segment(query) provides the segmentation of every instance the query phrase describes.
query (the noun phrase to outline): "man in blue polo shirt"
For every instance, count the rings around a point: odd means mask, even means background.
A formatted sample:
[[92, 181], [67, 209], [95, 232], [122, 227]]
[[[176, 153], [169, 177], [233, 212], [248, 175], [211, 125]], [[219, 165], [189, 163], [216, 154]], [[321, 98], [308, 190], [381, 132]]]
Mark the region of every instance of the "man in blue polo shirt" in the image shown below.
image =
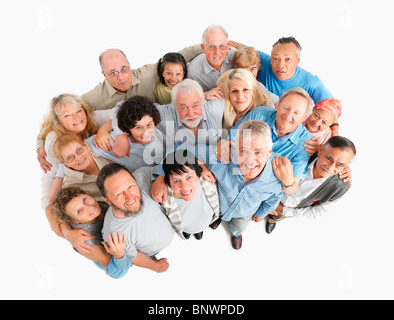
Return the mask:
[[[275, 158], [272, 163], [275, 174], [282, 183], [283, 191], [288, 194], [293, 193], [297, 190], [299, 181], [305, 177], [309, 157], [304, 147], [305, 141], [311, 141], [311, 135], [301, 123], [311, 114], [313, 106], [313, 101], [303, 89], [299, 88], [294, 88], [283, 94], [279, 102], [277, 109], [270, 107], [258, 107], [248, 113], [234, 126], [230, 132], [229, 140], [233, 140], [239, 125], [245, 121], [252, 120], [260, 120], [266, 122], [271, 130], [273, 145], [273, 151], [281, 156]], [[229, 143], [225, 140], [221, 140], [216, 149], [222, 161], [228, 162], [230, 160], [226, 156], [228, 152]]]
[[274, 93], [280, 97], [285, 92], [296, 87], [301, 87], [309, 94], [316, 104], [322, 100], [332, 98], [332, 94], [328, 91], [322, 81], [316, 76], [303, 69], [298, 66], [300, 59], [301, 47], [298, 41], [293, 37], [282, 37], [273, 45], [271, 55], [271, 56], [258, 50], [262, 66], [257, 75], [257, 80], [264, 84], [270, 92]]

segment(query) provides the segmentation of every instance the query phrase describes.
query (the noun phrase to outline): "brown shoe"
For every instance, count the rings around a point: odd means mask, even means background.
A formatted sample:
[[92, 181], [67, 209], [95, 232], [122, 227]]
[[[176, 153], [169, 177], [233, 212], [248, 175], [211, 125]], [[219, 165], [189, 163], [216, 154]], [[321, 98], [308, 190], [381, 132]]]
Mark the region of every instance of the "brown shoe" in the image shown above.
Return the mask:
[[213, 223], [209, 225], [210, 228], [214, 230], [219, 226], [222, 220], [219, 218], [218, 219], [213, 222]]
[[235, 250], [239, 250], [241, 248], [242, 244], [242, 235], [238, 236], [232, 236], [231, 239], [232, 246]]

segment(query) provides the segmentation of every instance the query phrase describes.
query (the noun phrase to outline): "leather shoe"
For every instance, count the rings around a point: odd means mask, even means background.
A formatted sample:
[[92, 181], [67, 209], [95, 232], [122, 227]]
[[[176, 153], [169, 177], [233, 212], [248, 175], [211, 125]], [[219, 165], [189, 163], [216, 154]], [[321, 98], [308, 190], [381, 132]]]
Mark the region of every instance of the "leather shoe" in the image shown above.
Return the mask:
[[271, 232], [275, 229], [276, 225], [276, 223], [269, 223], [267, 219], [266, 223], [265, 228], [266, 233], [271, 234]]
[[189, 239], [190, 238], [190, 234], [185, 232], [182, 232], [184, 237], [186, 238], [184, 239]]
[[235, 250], [239, 250], [241, 248], [242, 244], [242, 235], [238, 236], [232, 236], [231, 239], [232, 246]]
[[199, 233], [194, 234], [194, 236], [197, 240], [201, 240], [203, 236], [203, 232], [199, 232]]
[[210, 223], [210, 228], [214, 230], [219, 226], [222, 220], [219, 218], [216, 220], [211, 224]]

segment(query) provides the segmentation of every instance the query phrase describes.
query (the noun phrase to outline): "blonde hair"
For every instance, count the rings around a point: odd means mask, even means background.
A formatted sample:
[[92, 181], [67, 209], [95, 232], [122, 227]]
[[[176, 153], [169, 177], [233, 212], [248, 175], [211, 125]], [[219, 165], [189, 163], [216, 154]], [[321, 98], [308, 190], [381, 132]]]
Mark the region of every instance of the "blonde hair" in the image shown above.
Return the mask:
[[80, 144], [82, 146], [84, 146], [84, 142], [81, 137], [75, 134], [65, 134], [67, 135], [62, 135], [57, 138], [53, 145], [53, 152], [57, 159], [62, 163], [64, 163], [64, 160], [61, 154], [62, 149], [67, 145], [71, 143], [76, 142]]
[[234, 68], [246, 68], [252, 66], [252, 65], [256, 65], [259, 70], [261, 67], [261, 62], [260, 57], [258, 53], [255, 49], [254, 47], [246, 47], [244, 48], [240, 48], [234, 52], [233, 59], [233, 64]]
[[259, 106], [269, 106], [274, 107], [273, 103], [269, 96], [261, 89], [257, 81], [254, 77], [251, 72], [245, 69], [233, 69], [229, 70], [222, 74], [218, 80], [217, 85], [223, 89], [224, 93], [225, 101], [225, 105], [223, 119], [223, 128], [228, 129], [232, 128], [232, 122], [231, 117], [233, 110], [233, 106], [230, 100], [230, 82], [234, 79], [238, 79], [244, 81], [247, 85], [252, 91], [253, 97], [252, 103], [250, 105], [246, 110], [241, 113], [241, 117], [243, 116], [248, 112], [254, 109]]
[[45, 140], [46, 136], [53, 130], [58, 138], [60, 135], [71, 134], [60, 124], [59, 116], [62, 112], [63, 108], [66, 103], [82, 107], [86, 115], [87, 120], [87, 124], [83, 132], [82, 131], [82, 136], [85, 138], [97, 133], [98, 127], [94, 120], [93, 116], [94, 110], [83, 100], [79, 97], [75, 95], [71, 94], [61, 94], [52, 99], [50, 105], [50, 110], [48, 114], [44, 120], [41, 127], [41, 131], [39, 135], [39, 139]]

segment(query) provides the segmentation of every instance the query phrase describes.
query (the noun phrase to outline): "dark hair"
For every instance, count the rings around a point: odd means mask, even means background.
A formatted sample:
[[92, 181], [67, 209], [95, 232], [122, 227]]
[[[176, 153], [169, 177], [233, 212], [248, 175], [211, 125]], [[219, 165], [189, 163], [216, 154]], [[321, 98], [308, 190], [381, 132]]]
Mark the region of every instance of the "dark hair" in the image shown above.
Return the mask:
[[127, 172], [132, 176], [131, 172], [125, 167], [119, 164], [115, 163], [112, 163], [105, 165], [100, 171], [97, 178], [96, 183], [100, 191], [104, 197], [107, 197], [104, 185], [106, 179], [114, 175], [123, 170]]
[[165, 183], [169, 186], [170, 184], [170, 180], [169, 176], [173, 173], [178, 174], [187, 173], [187, 167], [195, 171], [197, 176], [199, 177], [201, 176], [202, 168], [198, 165], [197, 160], [194, 154], [189, 151], [185, 149], [179, 149], [174, 152], [167, 155], [163, 162], [162, 166], [165, 174], [164, 179]]
[[164, 71], [165, 65], [167, 63], [172, 63], [181, 64], [183, 68], [184, 74], [184, 78], [188, 77], [187, 76], [187, 64], [185, 59], [182, 54], [174, 52], [171, 52], [166, 54], [160, 59], [159, 59], [157, 67], [157, 72], [161, 83], [165, 85], [165, 81], [163, 75], [162, 75]]
[[291, 37], [283, 37], [278, 40], [278, 41], [274, 43], [272, 47], [274, 48], [277, 44], [287, 44], [291, 43], [295, 44], [300, 55], [302, 48], [300, 44], [294, 37], [290, 36]]
[[147, 115], [151, 116], [154, 122], [155, 126], [160, 123], [161, 119], [160, 114], [156, 107], [148, 98], [141, 96], [134, 96], [127, 100], [120, 106], [117, 114], [118, 126], [124, 133], [130, 134], [130, 129], [134, 128], [137, 121], [140, 121], [143, 117]]
[[323, 148], [324, 148], [328, 145], [329, 145], [334, 148], [339, 148], [340, 150], [344, 150], [348, 148], [350, 148], [353, 152], [353, 156], [356, 156], [356, 148], [352, 141], [347, 138], [340, 136], [333, 136], [325, 143]]

